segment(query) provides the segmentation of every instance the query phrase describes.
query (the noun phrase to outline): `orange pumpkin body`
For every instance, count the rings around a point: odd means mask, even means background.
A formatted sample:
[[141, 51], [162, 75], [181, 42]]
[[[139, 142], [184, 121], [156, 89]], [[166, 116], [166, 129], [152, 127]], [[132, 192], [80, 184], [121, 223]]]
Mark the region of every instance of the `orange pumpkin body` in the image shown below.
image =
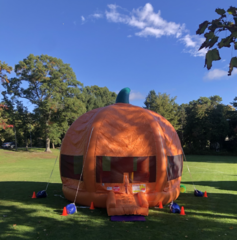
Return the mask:
[[[89, 206], [93, 202], [95, 207], [107, 208], [109, 215], [137, 214], [148, 215], [148, 210], [141, 209], [141, 205], [145, 208], [157, 206], [160, 202], [166, 204], [174, 200], [179, 196], [183, 162], [182, 149], [178, 135], [172, 125], [163, 117], [151, 111], [139, 107], [124, 103], [116, 103], [116, 104], [105, 107], [92, 110], [79, 117], [71, 126], [66, 134], [61, 147], [60, 164], [60, 168], [64, 194], [67, 199], [74, 202], [81, 174], [83, 172], [76, 199], [76, 203]], [[140, 208], [136, 208], [136, 203]]]

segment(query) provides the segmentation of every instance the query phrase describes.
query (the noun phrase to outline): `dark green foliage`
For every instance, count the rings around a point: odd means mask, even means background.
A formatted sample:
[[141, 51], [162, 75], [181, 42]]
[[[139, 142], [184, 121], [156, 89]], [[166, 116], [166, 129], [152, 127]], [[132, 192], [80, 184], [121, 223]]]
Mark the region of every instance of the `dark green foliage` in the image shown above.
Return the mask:
[[183, 135], [184, 140], [186, 148], [200, 150], [205, 150], [207, 147], [210, 148], [212, 144], [219, 143], [222, 147], [225, 141], [226, 136], [230, 134], [229, 124], [227, 120], [230, 107], [222, 104], [221, 103], [222, 100], [220, 96], [215, 95], [208, 98], [206, 97], [200, 97], [198, 100], [190, 102], [189, 104], [185, 106], [186, 116], [186, 124], [184, 128]]
[[178, 108], [178, 114], [179, 118], [178, 122], [180, 127], [179, 128], [177, 132], [180, 138], [181, 144], [183, 146], [185, 142], [184, 135], [185, 125], [186, 127], [187, 121], [187, 116], [186, 109], [188, 105], [189, 104], [181, 104]]
[[232, 72], [234, 67], [237, 68], [237, 57], [233, 57], [231, 60], [229, 69], [228, 74], [228, 76], [231, 75], [231, 71]]
[[208, 51], [206, 55], [205, 62], [205, 66], [203, 67], [207, 67], [208, 70], [210, 70], [212, 66], [212, 61], [220, 60], [221, 59], [219, 55], [219, 51], [215, 48], [216, 49], [210, 50]]
[[196, 34], [200, 34], [204, 33], [207, 27], [209, 22], [207, 21], [205, 21], [199, 25], [199, 28], [196, 32]]
[[220, 15], [223, 15], [227, 12], [223, 9], [218, 8], [218, 9], [215, 10], [216, 13]]
[[[202, 44], [199, 49], [200, 50], [204, 48], [212, 49], [211, 48], [217, 43], [218, 48], [228, 47], [229, 48], [232, 44], [234, 45], [234, 49], [237, 50], [237, 45], [236, 41], [237, 37], [237, 8], [233, 7], [230, 7], [227, 11], [230, 17], [233, 17], [233, 21], [230, 21], [229, 18], [227, 20], [226, 11], [223, 9], [218, 8], [214, 11], [221, 16], [217, 19], [210, 21], [212, 22], [206, 21], [205, 21], [201, 24], [200, 24], [198, 29], [195, 33], [200, 35], [203, 34], [206, 39]], [[212, 61], [220, 60], [221, 59], [217, 48], [208, 51], [206, 54], [205, 63], [205, 67], [209, 70], [211, 69], [212, 65]], [[235, 57], [233, 57], [230, 62], [229, 70], [228, 72], [228, 76], [230, 76], [233, 70], [233, 66], [237, 68], [235, 61]], [[218, 42], [219, 38], [218, 34], [223, 31], [227, 31], [230, 35], [223, 38]], [[204, 33], [208, 28], [209, 32]]]
[[[236, 143], [237, 143], [237, 97], [235, 97], [233, 102], [230, 103], [234, 106], [232, 108], [231, 105], [228, 113], [228, 120], [230, 128], [229, 135], [230, 139], [234, 140], [232, 141]], [[235, 150], [237, 150], [235, 144], [234, 149]]]
[[200, 50], [203, 48], [210, 48], [217, 42], [219, 37], [216, 37], [213, 32], [210, 32], [205, 34], [206, 39], [205, 43], [204, 41], [203, 43], [199, 49]]
[[228, 47], [232, 46], [230, 45], [233, 40], [233, 37], [231, 36], [224, 38], [218, 43], [218, 47], [220, 48], [224, 47]]
[[228, 13], [234, 16], [237, 16], [237, 8], [231, 6], [227, 11]]
[[95, 85], [96, 86], [90, 86], [92, 87], [87, 86], [83, 89], [83, 93], [85, 106], [87, 111], [89, 111], [93, 109], [110, 105], [115, 103], [115, 102], [117, 95], [115, 92], [110, 92], [107, 87], [99, 87]]
[[158, 93], [157, 95], [153, 89], [152, 91], [150, 91], [144, 103], [145, 104], [145, 108], [153, 111], [159, 114], [165, 118], [173, 125], [176, 130], [178, 130], [180, 126], [179, 123], [178, 109], [178, 105], [179, 104], [175, 103], [176, 97], [172, 98], [168, 95], [165, 93], [164, 94]]

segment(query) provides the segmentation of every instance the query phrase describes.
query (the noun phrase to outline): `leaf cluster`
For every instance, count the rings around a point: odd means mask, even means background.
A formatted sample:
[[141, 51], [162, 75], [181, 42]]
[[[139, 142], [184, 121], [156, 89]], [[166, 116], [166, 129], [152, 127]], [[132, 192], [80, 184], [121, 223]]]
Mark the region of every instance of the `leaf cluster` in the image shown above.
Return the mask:
[[[212, 61], [216, 61], [221, 59], [218, 48], [211, 49], [216, 43], [219, 49], [226, 47], [230, 48], [232, 43], [236, 51], [237, 49], [237, 8], [231, 7], [226, 11], [223, 9], [217, 8], [215, 11], [220, 17], [211, 21], [205, 21], [199, 25], [199, 29], [195, 33], [200, 35], [203, 34], [206, 39], [202, 44], [199, 49], [200, 50], [204, 48], [208, 50], [206, 54], [204, 67], [207, 67], [208, 70], [210, 70], [212, 66]], [[237, 68], [237, 57], [232, 57], [230, 61], [229, 67], [228, 76], [230, 76], [232, 72], [234, 67]], [[218, 34], [224, 31], [228, 32], [228, 36], [219, 40]], [[233, 16], [233, 22], [227, 20], [227, 14]], [[207, 32], [204, 34], [205, 30]]]
[[[6, 74], [7, 73], [10, 74], [12, 70], [12, 67], [8, 66], [9, 65], [4, 62], [0, 61], [0, 79], [2, 83], [9, 83], [9, 82], [8, 78]], [[5, 71], [6, 73], [4, 73]]]

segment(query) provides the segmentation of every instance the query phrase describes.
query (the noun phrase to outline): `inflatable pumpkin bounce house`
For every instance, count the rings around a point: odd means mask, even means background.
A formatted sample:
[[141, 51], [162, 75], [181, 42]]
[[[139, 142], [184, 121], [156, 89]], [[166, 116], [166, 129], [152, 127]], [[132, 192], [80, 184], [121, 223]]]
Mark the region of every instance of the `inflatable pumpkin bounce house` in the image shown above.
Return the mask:
[[154, 112], [146, 109], [129, 104], [129, 98], [130, 88], [125, 88], [120, 91], [117, 97], [115, 104], [89, 111], [78, 118], [71, 126], [67, 132], [62, 143], [60, 155], [60, 169], [64, 195], [69, 200], [76, 203], [89, 206], [93, 202], [95, 207], [106, 208], [109, 216], [118, 215], [148, 215], [149, 207], [157, 206], [160, 202], [166, 204], [176, 199], [179, 195], [181, 178], [183, 166], [183, 158], [182, 149], [179, 138], [174, 128], [165, 118]]

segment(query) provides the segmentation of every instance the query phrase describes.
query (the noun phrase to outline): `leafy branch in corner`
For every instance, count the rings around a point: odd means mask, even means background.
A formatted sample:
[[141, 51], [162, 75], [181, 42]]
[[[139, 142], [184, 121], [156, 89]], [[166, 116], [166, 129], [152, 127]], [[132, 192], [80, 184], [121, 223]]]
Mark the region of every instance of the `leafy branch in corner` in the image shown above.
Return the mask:
[[[204, 48], [209, 49], [206, 54], [204, 67], [207, 67], [208, 70], [210, 70], [212, 66], [212, 62], [215, 61], [220, 60], [219, 50], [217, 48], [211, 49], [216, 43], [219, 49], [226, 47], [230, 48], [232, 43], [233, 43], [235, 51], [237, 48], [237, 8], [231, 7], [226, 11], [223, 9], [218, 8], [214, 11], [221, 16], [217, 19], [211, 21], [213, 22], [205, 21], [200, 24], [198, 29], [195, 33], [200, 35], [203, 34], [206, 39], [202, 44], [199, 49], [200, 50]], [[232, 57], [230, 61], [229, 67], [228, 76], [230, 76], [232, 72], [234, 67], [237, 68], [237, 57]], [[219, 40], [218, 34], [224, 31], [228, 31], [229, 35], [226, 37]], [[233, 17], [233, 22], [227, 20], [227, 13]], [[204, 34], [205, 30], [207, 32]]]

